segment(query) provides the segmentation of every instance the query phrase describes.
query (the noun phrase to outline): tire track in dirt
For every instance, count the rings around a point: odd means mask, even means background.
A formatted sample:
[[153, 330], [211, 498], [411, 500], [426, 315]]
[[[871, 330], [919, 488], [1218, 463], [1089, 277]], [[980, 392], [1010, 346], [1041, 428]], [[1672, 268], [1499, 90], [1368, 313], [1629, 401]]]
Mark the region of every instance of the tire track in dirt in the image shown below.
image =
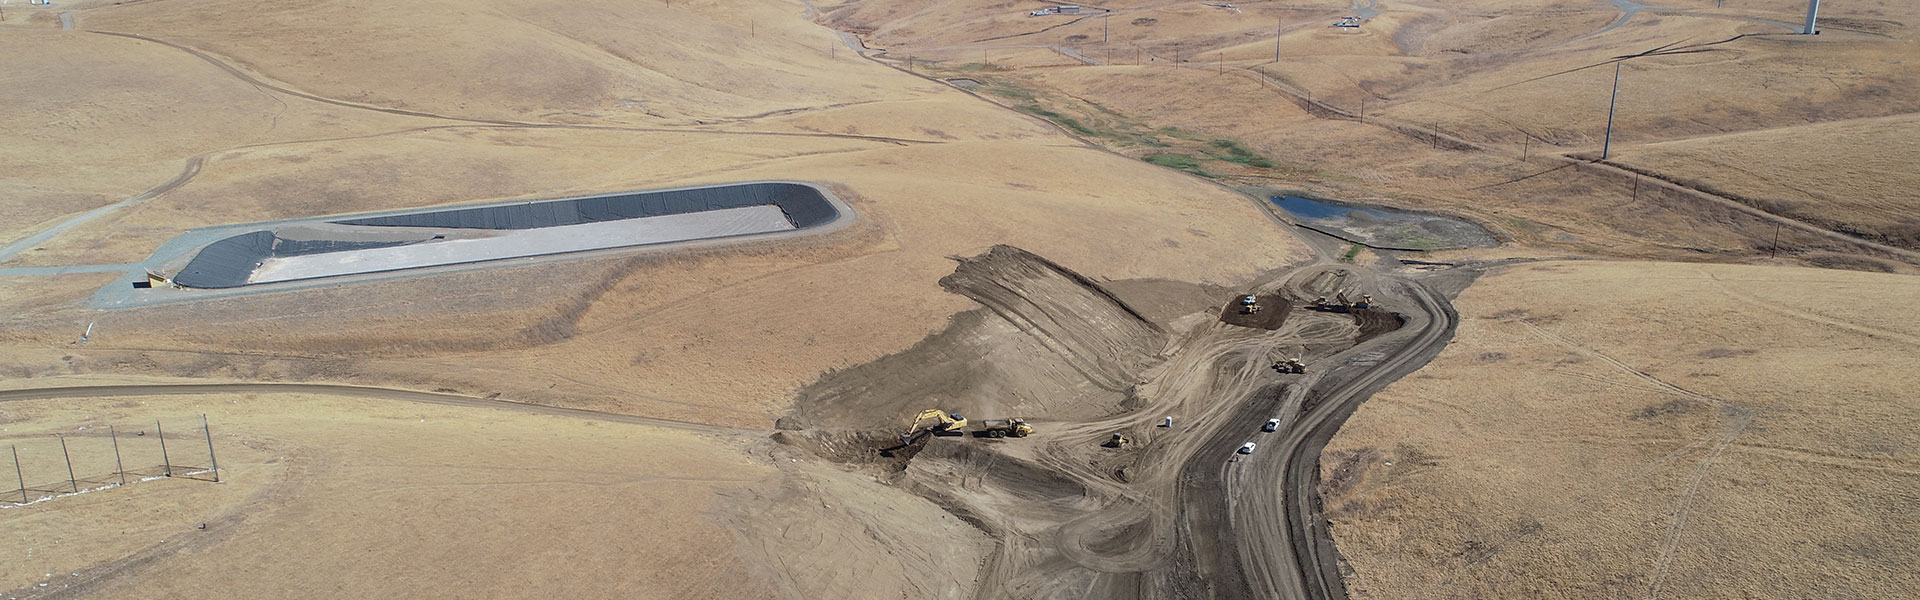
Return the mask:
[[1715, 409], [1720, 421], [1721, 431], [1702, 439], [1701, 443], [1711, 444], [1707, 453], [1688, 478], [1676, 505], [1666, 533], [1661, 543], [1646, 597], [1651, 600], [1659, 597], [1677, 551], [1680, 539], [1709, 472], [1722, 453], [1742, 435], [1754, 419], [1753, 411], [1741, 405], [1685, 389], [1649, 374], [1607, 354], [1574, 343], [1523, 319], [1520, 323], [1536, 336], [1585, 356], [1600, 360], [1640, 380], [1652, 385], [1660, 391], [1704, 403]]
[[566, 408], [452, 394], [391, 388], [330, 384], [290, 383], [198, 383], [194, 384], [137, 384], [49, 387], [0, 390], [0, 402], [72, 398], [83, 399], [133, 396], [288, 393], [399, 401], [460, 407], [485, 408], [543, 415], [651, 426], [724, 436], [762, 436], [767, 430], [746, 429], [581, 409]]
[[385, 107], [341, 100], [301, 91], [259, 79], [210, 54], [185, 45], [138, 34], [92, 30], [87, 31], [91, 33], [137, 40], [158, 44], [186, 52], [249, 84], [300, 98], [346, 108], [371, 111], [394, 115], [461, 122], [477, 126], [488, 126], [508, 128], [598, 130], [674, 133], [697, 133], [850, 139], [887, 142], [901, 145], [943, 143], [938, 141], [855, 134], [841, 134], [818, 132], [740, 131], [691, 128], [655, 127], [577, 124], [470, 118], [420, 111]]
[[1789, 307], [1779, 303], [1765, 300], [1739, 291], [1730, 286], [1715, 273], [1702, 269], [1698, 271], [1726, 295], [1758, 308], [1780, 315], [1855, 332], [1876, 339], [1889, 340], [1915, 346], [1920, 346], [1920, 337], [1883, 329], [1875, 328], [1802, 310]]

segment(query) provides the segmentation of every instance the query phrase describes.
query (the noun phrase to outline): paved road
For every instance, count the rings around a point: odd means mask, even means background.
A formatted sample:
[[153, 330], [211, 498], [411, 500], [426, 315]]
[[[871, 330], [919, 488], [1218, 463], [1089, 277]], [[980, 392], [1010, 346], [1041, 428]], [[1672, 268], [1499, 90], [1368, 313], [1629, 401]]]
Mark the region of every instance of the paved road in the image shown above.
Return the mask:
[[91, 399], [133, 396], [288, 393], [399, 401], [462, 407], [485, 408], [546, 415], [653, 426], [711, 434], [765, 436], [768, 431], [735, 428], [614, 413], [538, 405], [491, 398], [481, 398], [454, 394], [365, 386], [295, 383], [213, 383], [209, 384], [151, 384], [28, 388], [0, 390], [0, 402], [64, 398]]

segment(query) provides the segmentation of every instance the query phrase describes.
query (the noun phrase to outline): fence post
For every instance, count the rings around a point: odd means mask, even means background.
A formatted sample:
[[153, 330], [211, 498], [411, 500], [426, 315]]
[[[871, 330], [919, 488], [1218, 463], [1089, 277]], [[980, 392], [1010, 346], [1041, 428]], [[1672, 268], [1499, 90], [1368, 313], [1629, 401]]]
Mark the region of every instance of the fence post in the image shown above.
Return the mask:
[[163, 455], [163, 465], [165, 477], [171, 477], [171, 468], [164, 440], [164, 433], [159, 420], [156, 420], [156, 432], [159, 439]]
[[9, 446], [12, 450], [13, 458], [16, 468], [17, 477], [19, 481], [23, 505], [28, 502], [28, 498], [26, 490], [24, 486], [24, 477], [18, 459], [17, 446]]
[[219, 482], [219, 470], [217, 460], [215, 456], [213, 444], [211, 440], [210, 427], [206, 416], [203, 412], [203, 431], [205, 431], [209, 450], [209, 455], [212, 466], [214, 478], [214, 482]]
[[110, 424], [110, 436], [113, 441], [113, 447], [116, 458], [116, 469], [123, 486], [127, 484], [125, 476], [124, 465], [121, 456], [120, 450], [117, 443], [117, 432], [114, 427]]
[[58, 435], [56, 436], [60, 441], [70, 477], [70, 482], [73, 492], [78, 493], [77, 482], [71, 463], [70, 455], [67, 450], [67, 446], [64, 440], [64, 436]]

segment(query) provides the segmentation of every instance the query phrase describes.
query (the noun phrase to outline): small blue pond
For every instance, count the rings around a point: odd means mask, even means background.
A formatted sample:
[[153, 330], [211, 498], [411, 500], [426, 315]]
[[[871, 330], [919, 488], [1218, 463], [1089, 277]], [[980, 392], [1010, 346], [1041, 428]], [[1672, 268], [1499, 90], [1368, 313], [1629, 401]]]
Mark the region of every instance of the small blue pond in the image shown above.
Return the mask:
[[1269, 199], [1283, 209], [1298, 218], [1309, 219], [1331, 219], [1345, 217], [1351, 212], [1357, 211], [1384, 218], [1392, 218], [1391, 214], [1378, 210], [1337, 205], [1296, 196], [1274, 196]]
[[1468, 221], [1440, 215], [1391, 209], [1350, 206], [1298, 196], [1284, 195], [1269, 195], [1269, 200], [1289, 214], [1303, 226], [1344, 239], [1376, 247], [1421, 250], [1497, 246], [1498, 242], [1484, 229]]

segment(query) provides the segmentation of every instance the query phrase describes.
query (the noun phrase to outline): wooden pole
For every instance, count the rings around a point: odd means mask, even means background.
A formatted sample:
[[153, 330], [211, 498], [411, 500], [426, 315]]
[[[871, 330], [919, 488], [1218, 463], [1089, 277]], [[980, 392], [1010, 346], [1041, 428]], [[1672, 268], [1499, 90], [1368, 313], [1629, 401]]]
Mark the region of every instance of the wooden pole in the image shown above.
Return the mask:
[[1776, 226], [1776, 232], [1770, 250], [1770, 259], [1776, 258], [1779, 245], [1779, 238], [1781, 229], [1781, 225], [1777, 223]]
[[1365, 97], [1363, 96], [1360, 101], [1359, 119], [1364, 121], [1366, 111], [1365, 110]]
[[79, 491], [77, 487], [77, 481], [71, 463], [70, 454], [68, 453], [67, 446], [64, 440], [64, 436], [55, 436], [60, 440], [63, 452], [63, 457], [65, 458], [70, 477], [70, 483], [73, 492], [77, 493]]
[[1609, 112], [1605, 134], [1603, 141], [1603, 152], [1601, 160], [1607, 159], [1610, 154], [1610, 150], [1611, 132], [1613, 127], [1621, 65], [1625, 61], [1617, 61], [1612, 90], [1610, 98], [1609, 108]]
[[1528, 153], [1530, 149], [1530, 136], [1525, 136], [1523, 139], [1523, 162], [1528, 162]]
[[16, 473], [19, 481], [21, 496], [23, 505], [29, 501], [24, 483], [24, 478], [18, 458], [17, 450], [17, 446], [9, 446], [12, 448], [13, 458], [16, 468]]
[[215, 483], [219, 482], [219, 470], [217, 460], [215, 456], [213, 444], [211, 440], [210, 427], [206, 415], [203, 413], [203, 430], [205, 433], [209, 451], [209, 455], [212, 466]]
[[171, 468], [164, 440], [164, 433], [160, 423], [157, 419], [156, 421], [156, 436], [159, 440], [163, 454], [163, 465], [165, 477], [171, 477]]
[[120, 450], [117, 443], [117, 432], [111, 424], [110, 427], [110, 436], [113, 441], [113, 447], [116, 458], [116, 470], [123, 486], [127, 483], [125, 476], [124, 465], [121, 456]]
[[1641, 175], [1637, 172], [1636, 174], [1633, 186], [1633, 201], [1637, 203], [1640, 186]]

